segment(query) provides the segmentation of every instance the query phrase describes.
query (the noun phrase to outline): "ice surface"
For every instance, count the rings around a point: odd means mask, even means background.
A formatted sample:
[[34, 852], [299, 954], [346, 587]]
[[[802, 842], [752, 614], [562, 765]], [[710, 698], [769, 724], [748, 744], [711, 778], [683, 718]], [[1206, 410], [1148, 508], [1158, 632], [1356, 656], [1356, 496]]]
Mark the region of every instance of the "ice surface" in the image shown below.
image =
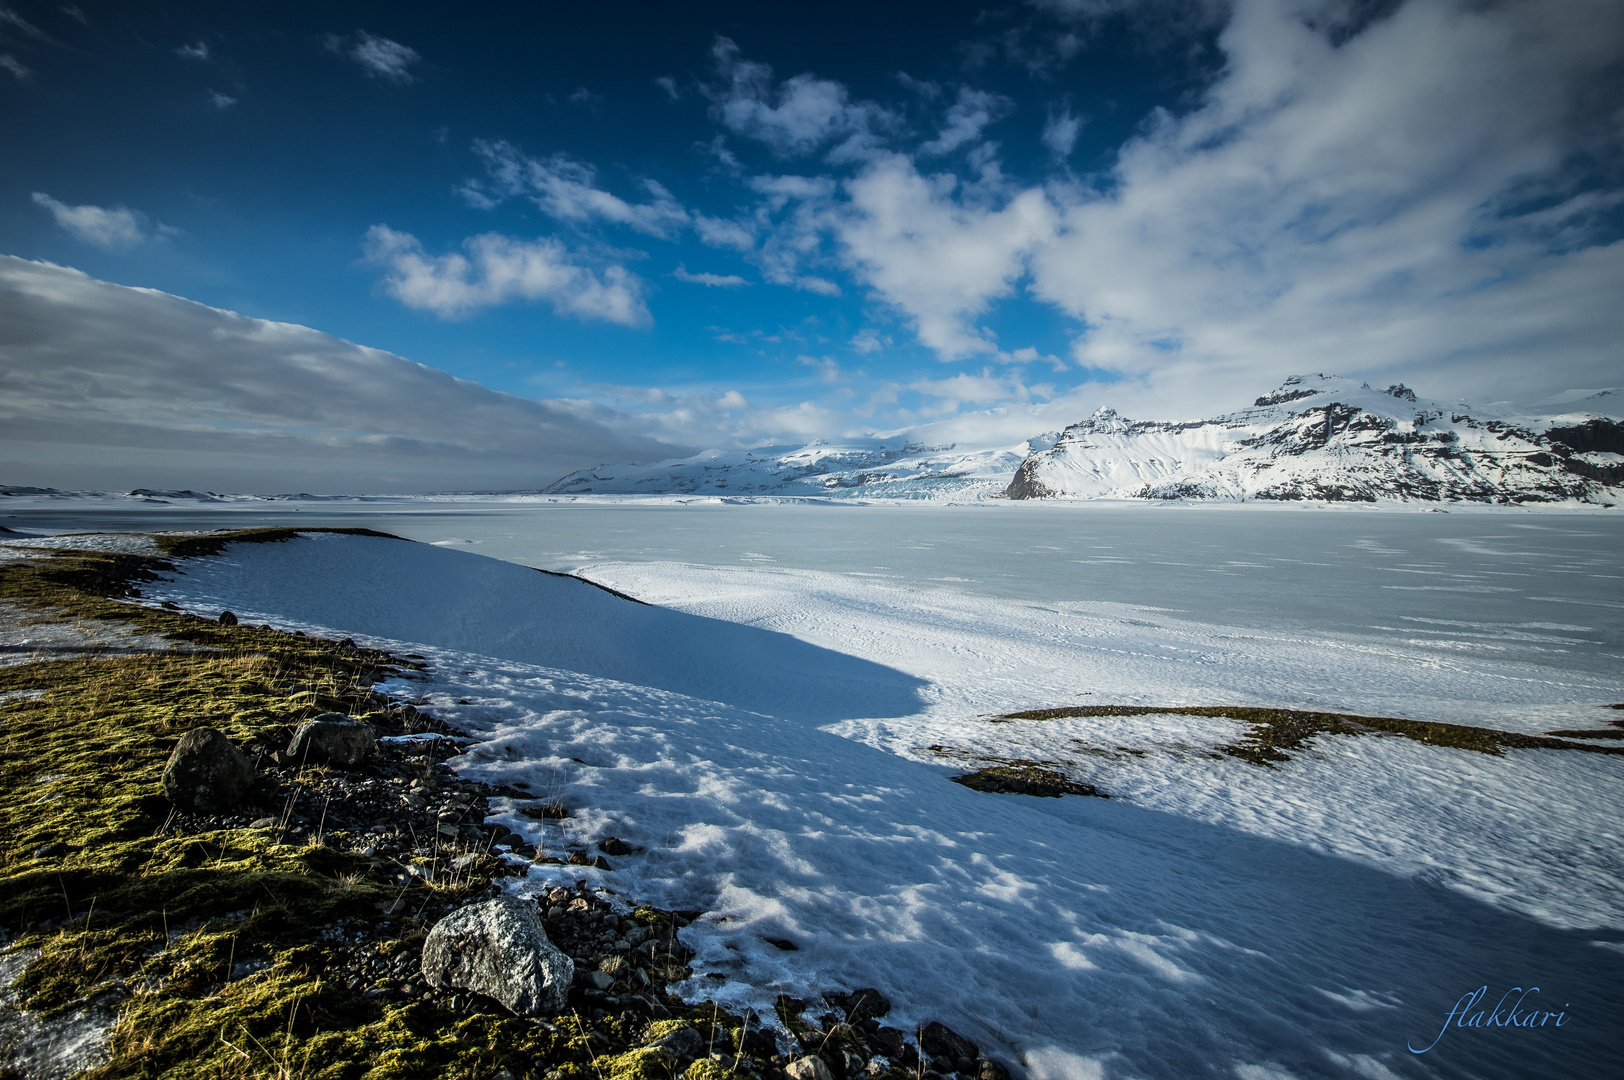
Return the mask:
[[[693, 991], [764, 1004], [775, 993], [879, 985], [899, 1002], [901, 1023], [941, 1019], [1041, 1077], [1509, 1077], [1604, 1074], [1624, 1044], [1613, 1020], [1624, 1000], [1621, 939], [1618, 757], [1520, 750], [1496, 758], [1387, 738], [1323, 738], [1277, 771], [1210, 754], [1237, 726], [1185, 717], [992, 725], [985, 715], [1023, 706], [1095, 701], [1303, 704], [1533, 728], [1624, 697], [1615, 666], [1543, 666], [1525, 653], [1439, 648], [1437, 634], [1572, 638], [1587, 653], [1617, 615], [1482, 617], [1485, 593], [1462, 594], [1447, 624], [1376, 634], [1253, 628], [1115, 602], [997, 596], [906, 579], [781, 566], [597, 561], [594, 578], [687, 613], [645, 608], [584, 585], [447, 549], [349, 536], [232, 547], [224, 557], [196, 560], [153, 598], [359, 638], [428, 657], [430, 677], [408, 689], [479, 738], [458, 764], [470, 774], [560, 797], [577, 812], [564, 823], [504, 819], [551, 849], [616, 835], [646, 849], [605, 873], [574, 866], [537, 870], [532, 890], [563, 874], [593, 877], [637, 898], [710, 912], [688, 932], [699, 950]], [[952, 761], [919, 749], [933, 744], [967, 755], [1043, 756], [1093, 777], [1117, 798], [1047, 800], [976, 793], [947, 781]], [[1563, 1029], [1453, 1032], [1425, 1056], [1405, 1049], [1431, 1041], [1452, 1005], [1471, 989], [1533, 984], [1574, 1018]], [[751, 540], [737, 549], [782, 560], [783, 550]], [[1611, 603], [1606, 583], [1567, 596]]]

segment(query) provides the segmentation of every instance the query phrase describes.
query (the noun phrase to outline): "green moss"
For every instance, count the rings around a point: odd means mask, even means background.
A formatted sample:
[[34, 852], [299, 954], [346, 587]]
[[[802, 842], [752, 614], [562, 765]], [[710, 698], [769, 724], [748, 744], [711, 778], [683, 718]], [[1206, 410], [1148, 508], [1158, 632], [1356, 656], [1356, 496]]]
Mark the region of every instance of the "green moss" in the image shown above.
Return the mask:
[[964, 775], [950, 778], [955, 782], [975, 790], [994, 793], [1022, 794], [1043, 797], [1060, 797], [1064, 795], [1079, 795], [1106, 798], [1091, 785], [1075, 783], [1062, 774], [1053, 770], [1033, 767], [995, 766]]
[[594, 1060], [593, 1064], [606, 1080], [671, 1080], [675, 1075], [675, 1058], [663, 1047], [642, 1047], [619, 1054], [602, 1056]]
[[1158, 707], [1105, 705], [1032, 710], [1007, 714], [1000, 721], [1098, 717], [1127, 717], [1168, 714], [1231, 719], [1248, 725], [1249, 731], [1241, 742], [1217, 748], [1222, 752], [1264, 767], [1290, 758], [1287, 751], [1305, 748], [1318, 733], [1365, 735], [1379, 732], [1405, 737], [1428, 745], [1458, 748], [1498, 755], [1506, 748], [1579, 750], [1596, 753], [1624, 754], [1624, 748], [1592, 745], [1487, 728], [1360, 715], [1252, 707]]
[[699, 1026], [686, 1019], [670, 1019], [657, 1021], [649, 1025], [644, 1034], [644, 1041], [650, 1043], [654, 1042], [676, 1031]]
[[[345, 948], [395, 956], [418, 947], [427, 927], [407, 917], [381, 923], [376, 905], [401, 891], [372, 860], [331, 847], [282, 845], [272, 830], [243, 828], [179, 832], [158, 779], [177, 738], [192, 727], [216, 727], [247, 751], [282, 746], [297, 723], [322, 710], [369, 716], [371, 682], [416, 663], [378, 651], [129, 603], [142, 586], [173, 566], [164, 559], [117, 554], [75, 553], [0, 566], [0, 599], [32, 609], [41, 621], [98, 620], [192, 650], [109, 655], [0, 667], [0, 691], [43, 691], [0, 704], [0, 923], [33, 958], [15, 986], [21, 1004], [46, 1016], [103, 993], [117, 1014], [108, 1061], [81, 1080], [166, 1077], [187, 1080], [232, 1076], [355, 1080], [488, 1079], [504, 1069], [525, 1080], [556, 1072], [564, 1080], [671, 1080], [675, 1065], [663, 1051], [629, 1049], [648, 1038], [638, 1014], [609, 1015], [590, 1027], [574, 1015], [555, 1018], [556, 1028], [505, 1015], [457, 1013], [430, 1003], [381, 1004], [330, 975]], [[156, 539], [171, 558], [209, 554], [232, 542], [276, 542], [296, 535], [291, 529]], [[708, 1005], [688, 1007], [668, 997], [664, 1007], [689, 1014], [669, 1025], [719, 1023], [718, 1047], [740, 1020]], [[673, 933], [693, 915], [639, 908], [638, 922]], [[408, 912], [445, 890], [418, 882]], [[36, 850], [59, 843], [68, 853], [36, 857]], [[324, 771], [312, 768], [300, 782], [318, 782]], [[674, 960], [665, 976], [687, 975]]]
[[684, 1080], [729, 1080], [730, 1074], [728, 1070], [719, 1063], [708, 1058], [702, 1058], [691, 1063], [683, 1075]]

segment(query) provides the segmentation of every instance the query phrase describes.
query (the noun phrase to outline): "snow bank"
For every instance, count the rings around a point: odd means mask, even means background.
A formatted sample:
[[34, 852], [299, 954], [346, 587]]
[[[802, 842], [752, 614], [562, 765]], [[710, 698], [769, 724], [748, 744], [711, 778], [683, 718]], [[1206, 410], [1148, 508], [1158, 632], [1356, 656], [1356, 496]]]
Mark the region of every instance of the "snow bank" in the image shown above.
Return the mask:
[[[851, 584], [827, 575], [758, 575], [713, 599], [717, 610], [753, 594], [755, 627], [643, 607], [581, 584], [443, 549], [354, 537], [314, 537], [277, 545], [235, 546], [223, 557], [195, 561], [155, 598], [355, 636], [428, 657], [430, 673], [415, 695], [480, 737], [458, 764], [470, 775], [558, 792], [577, 813], [563, 824], [572, 843], [616, 835], [644, 849], [606, 873], [577, 867], [540, 867], [526, 887], [539, 890], [553, 876], [591, 876], [639, 899], [711, 912], [688, 932], [698, 952], [691, 992], [764, 1007], [774, 993], [879, 986], [897, 1001], [902, 1025], [939, 1018], [1038, 1077], [1509, 1077], [1604, 1074], [1624, 1045], [1613, 1019], [1624, 1004], [1624, 955], [1593, 942], [1621, 940], [1617, 929], [1573, 930], [1382, 865], [1380, 853], [1349, 859], [1313, 849], [1334, 827], [1282, 840], [1220, 815], [1163, 811], [1131, 789], [1125, 798], [1047, 800], [979, 794], [947, 781], [949, 770], [891, 752], [887, 739], [927, 737], [968, 682], [943, 682], [955, 653], [972, 674], [1006, 667], [1007, 679], [961, 707], [961, 717], [1005, 695], [1070, 647], [1078, 685], [1109, 670], [1108, 656], [1153, 679], [1140, 692], [1160, 695], [1226, 670], [1216, 637], [1203, 660], [1177, 642], [1154, 656], [1122, 619], [1100, 621], [1093, 654], [1068, 645], [1029, 609], [1024, 643], [984, 609], [981, 639], [967, 623], [946, 634], [952, 602], [915, 595], [912, 637], [902, 598], [852, 614]], [[1584, 793], [1557, 810], [1578, 820], [1553, 823], [1536, 802], [1474, 805], [1487, 844], [1560, 827], [1589, 835], [1589, 849], [1562, 855], [1617, 877], [1619, 842], [1610, 817], [1621, 793], [1616, 759], [1562, 755], [1566, 773], [1527, 772], [1523, 761], [1557, 759], [1545, 751], [1478, 760], [1394, 740], [1330, 740], [1323, 769], [1264, 771], [1231, 759], [1213, 764], [1246, 779], [1204, 796], [1245, 805], [1297, 804], [1347, 828], [1386, 835], [1377, 810], [1389, 792], [1336, 784], [1336, 765], [1364, 753], [1363, 777], [1395, 769], [1436, 778], [1420, 806], [1472, 785], [1547, 781]], [[1572, 1018], [1562, 1029], [1453, 1030], [1424, 1056], [1406, 1050], [1432, 1042], [1454, 1002], [1479, 986], [1532, 985]], [[691, 569], [645, 568], [602, 575], [664, 585], [697, 610], [715, 581]], [[1180, 729], [1172, 721], [1109, 736], [1200, 747], [1227, 732]], [[556, 851], [560, 828], [512, 815], [505, 822]], [[869, 659], [844, 658], [816, 642], [860, 628], [841, 644]], [[1146, 755], [1173, 787], [1199, 776]], [[1265, 652], [1239, 648], [1228, 660], [1237, 673]], [[1414, 855], [1414, 830], [1389, 841]], [[1322, 646], [1317, 659], [1333, 669], [1344, 659]], [[1505, 844], [1521, 874], [1527, 847]], [[794, 623], [807, 642], [771, 632]], [[877, 745], [813, 726], [817, 719]]]

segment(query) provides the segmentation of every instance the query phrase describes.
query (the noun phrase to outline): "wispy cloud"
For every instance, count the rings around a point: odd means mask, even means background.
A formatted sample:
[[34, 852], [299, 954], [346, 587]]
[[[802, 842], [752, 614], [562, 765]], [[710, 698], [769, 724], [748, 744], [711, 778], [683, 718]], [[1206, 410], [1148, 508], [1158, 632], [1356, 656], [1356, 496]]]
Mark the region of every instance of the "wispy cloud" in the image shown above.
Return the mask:
[[346, 36], [328, 35], [326, 42], [329, 49], [347, 57], [359, 65], [368, 75], [381, 81], [403, 86], [416, 81], [412, 68], [422, 59], [416, 50], [399, 42], [362, 31]]
[[1001, 95], [961, 86], [956, 101], [948, 109], [941, 129], [937, 137], [921, 145], [918, 152], [927, 155], [947, 154], [979, 138], [985, 128], [1013, 111], [1014, 103]]
[[1070, 105], [1063, 105], [1051, 109], [1041, 134], [1041, 141], [1056, 161], [1063, 161], [1071, 155], [1083, 125], [1083, 120], [1072, 112]]
[[722, 83], [709, 91], [721, 123], [735, 133], [756, 139], [783, 156], [804, 155], [839, 141], [835, 156], [858, 156], [874, 142], [875, 131], [896, 126], [898, 117], [873, 103], [852, 101], [844, 85], [805, 73], [776, 84], [770, 65], [743, 59], [736, 43], [725, 37], [718, 37], [711, 52]]
[[631, 202], [596, 186], [596, 169], [559, 153], [546, 158], [530, 157], [506, 141], [478, 141], [473, 147], [487, 167], [487, 181], [468, 181], [460, 190], [472, 204], [488, 208], [506, 197], [526, 197], [554, 218], [579, 225], [599, 221], [626, 226], [648, 235], [666, 239], [673, 238], [690, 220], [689, 214], [663, 186], [649, 178], [640, 182], [649, 199], [645, 202]]
[[642, 298], [642, 281], [620, 265], [591, 266], [552, 237], [526, 241], [491, 233], [473, 237], [464, 242], [465, 252], [430, 257], [415, 237], [380, 224], [368, 229], [363, 246], [366, 260], [385, 269], [384, 290], [407, 306], [449, 319], [513, 300], [546, 301], [561, 315], [631, 326], [647, 325], [652, 319]]
[[749, 285], [748, 281], [742, 277], [735, 275], [721, 275], [705, 272], [696, 273], [687, 271], [684, 265], [680, 264], [671, 276], [681, 282], [704, 285], [710, 287], [724, 287], [729, 288]]
[[209, 103], [218, 110], [226, 110], [238, 103], [238, 98], [230, 96], [218, 91], [210, 90], [208, 96]]
[[144, 215], [124, 207], [110, 209], [92, 205], [68, 205], [42, 192], [33, 192], [32, 201], [49, 211], [59, 226], [80, 241], [108, 250], [126, 250], [142, 243], [153, 234]]
[[207, 63], [211, 58], [211, 51], [207, 42], [200, 39], [195, 42], [181, 45], [175, 49], [175, 53], [181, 57]]
[[25, 66], [13, 56], [9, 54], [0, 54], [0, 68], [8, 72], [16, 79], [20, 81], [27, 79], [31, 74], [31, 70]]

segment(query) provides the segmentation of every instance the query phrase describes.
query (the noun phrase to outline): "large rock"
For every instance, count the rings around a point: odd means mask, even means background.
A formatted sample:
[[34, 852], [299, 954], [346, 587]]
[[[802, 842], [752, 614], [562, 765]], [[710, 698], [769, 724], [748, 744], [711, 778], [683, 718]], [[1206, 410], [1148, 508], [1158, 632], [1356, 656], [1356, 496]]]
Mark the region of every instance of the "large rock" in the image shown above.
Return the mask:
[[238, 804], [252, 783], [253, 769], [246, 757], [219, 731], [211, 729], [195, 729], [184, 734], [175, 747], [162, 773], [161, 782], [167, 796], [181, 809], [211, 814], [228, 812]]
[[[920, 1037], [920, 1045], [933, 1061], [941, 1062], [957, 1069], [966, 1068], [980, 1056], [977, 1046], [942, 1023], [934, 1021], [923, 1027]], [[961, 1061], [966, 1062], [964, 1066], [957, 1065]]]
[[285, 755], [297, 762], [314, 764], [327, 763], [348, 767], [358, 764], [373, 752], [376, 736], [370, 724], [335, 713], [323, 713], [296, 728]]
[[574, 974], [574, 961], [550, 942], [533, 905], [507, 896], [460, 908], [436, 923], [427, 936], [422, 955], [422, 973], [430, 986], [466, 989], [495, 999], [520, 1016], [551, 1016], [563, 1010]]

